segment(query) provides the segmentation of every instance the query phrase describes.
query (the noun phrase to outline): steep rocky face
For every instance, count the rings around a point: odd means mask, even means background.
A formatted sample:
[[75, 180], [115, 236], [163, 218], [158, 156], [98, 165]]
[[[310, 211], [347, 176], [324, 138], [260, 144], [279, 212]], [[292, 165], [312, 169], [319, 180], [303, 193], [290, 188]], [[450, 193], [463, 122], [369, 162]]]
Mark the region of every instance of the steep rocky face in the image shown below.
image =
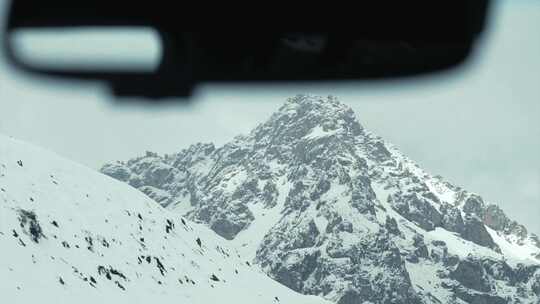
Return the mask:
[[219, 149], [210, 144], [197, 144], [174, 155], [159, 156], [150, 152], [143, 157], [104, 166], [102, 172], [138, 188], [167, 208], [206, 225], [250, 256], [271, 277], [298, 292], [321, 296], [339, 303], [474, 303], [497, 303], [537, 303], [540, 245], [537, 237], [527, 232], [523, 226], [509, 219], [499, 207], [484, 202], [481, 197], [426, 173], [392, 146], [363, 128], [350, 108], [342, 104], [334, 97], [298, 96], [290, 99], [264, 123], [247, 135], [237, 137]]

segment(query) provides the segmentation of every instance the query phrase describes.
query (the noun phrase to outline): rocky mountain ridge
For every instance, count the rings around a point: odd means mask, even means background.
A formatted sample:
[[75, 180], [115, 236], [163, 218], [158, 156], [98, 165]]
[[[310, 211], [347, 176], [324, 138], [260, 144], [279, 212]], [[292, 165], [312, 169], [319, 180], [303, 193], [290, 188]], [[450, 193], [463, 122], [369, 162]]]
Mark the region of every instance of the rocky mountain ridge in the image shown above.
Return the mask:
[[320, 296], [338, 303], [540, 303], [540, 240], [522, 225], [508, 218], [498, 206], [485, 202], [481, 197], [425, 172], [390, 144], [365, 129], [351, 109], [333, 97], [298, 95], [290, 99], [265, 122], [246, 135], [238, 136], [221, 148], [210, 144], [195, 144], [177, 154], [161, 156], [147, 151], [145, 156], [104, 166], [101, 171], [142, 191], [167, 209], [207, 226], [226, 239], [245, 256], [250, 258], [272, 278], [298, 292]]

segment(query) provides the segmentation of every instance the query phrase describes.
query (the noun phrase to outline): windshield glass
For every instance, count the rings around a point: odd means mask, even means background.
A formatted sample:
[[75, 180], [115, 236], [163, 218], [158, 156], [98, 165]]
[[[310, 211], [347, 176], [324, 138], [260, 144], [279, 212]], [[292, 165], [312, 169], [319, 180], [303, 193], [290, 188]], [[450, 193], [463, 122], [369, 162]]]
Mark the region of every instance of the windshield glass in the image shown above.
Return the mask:
[[[256, 264], [273, 279], [302, 294], [318, 296], [335, 303], [357, 303], [346, 299], [359, 297], [360, 289], [339, 289], [329, 281], [317, 281], [326, 274], [297, 273], [272, 262], [277, 260], [301, 267], [311, 267], [305, 255], [309, 248], [327, 246], [319, 260], [345, 258], [354, 261], [346, 244], [360, 244], [354, 233], [368, 231], [379, 224], [391, 230], [392, 222], [386, 218], [396, 217], [403, 241], [395, 241], [402, 254], [417, 239], [406, 235], [403, 222], [411, 223], [409, 229], [421, 231], [426, 243], [440, 239], [464, 261], [469, 252], [495, 251], [484, 255], [490, 257], [517, 251], [516, 256], [531, 263], [540, 263], [540, 242], [530, 234], [540, 235], [540, 67], [540, 3], [532, 1], [497, 1], [491, 6], [487, 28], [467, 65], [439, 75], [398, 80], [294, 85], [205, 85], [198, 88], [191, 100], [169, 100], [155, 105], [134, 99], [115, 100], [104, 85], [29, 77], [0, 61], [0, 134], [40, 147], [135, 187], [162, 206], [212, 230], [229, 242], [245, 260]], [[430, 285], [420, 279], [423, 268], [403, 257], [410, 279], [423, 288]], [[458, 207], [463, 217], [458, 224], [446, 222], [445, 204]], [[484, 229], [454, 228], [460, 225], [467, 227], [467, 215], [472, 213]], [[473, 285], [467, 287], [498, 298], [500, 289]], [[370, 220], [363, 223], [347, 222], [347, 212], [358, 212]], [[313, 217], [312, 221], [283, 223], [291, 213], [299, 219]], [[330, 196], [349, 195], [353, 208]], [[222, 273], [208, 273], [210, 284], [217, 285]], [[440, 285], [430, 291], [441, 299], [451, 299], [450, 293], [436, 293]], [[404, 210], [399, 203], [404, 197], [416, 197]], [[193, 250], [205, 250], [203, 236], [198, 240]], [[341, 175], [355, 170], [366, 173], [363, 179], [351, 173], [345, 178]], [[480, 245], [478, 251], [463, 247], [467, 241]], [[32, 215], [19, 212], [16, 218], [29, 218], [24, 223], [32, 223]], [[438, 260], [432, 256], [436, 243], [426, 256], [435, 266]], [[523, 282], [530, 291], [538, 275]], [[302, 241], [287, 243], [293, 230]], [[338, 206], [321, 215], [325, 205], [332, 202]], [[326, 239], [320, 235], [334, 233], [332, 224], [342, 229]], [[0, 222], [4, 234], [12, 234], [11, 229]], [[305, 194], [280, 198], [283, 192]], [[105, 265], [98, 273], [115, 273]], [[285, 237], [270, 236], [277, 228]], [[35, 193], [28, 191], [25, 200], [34, 199]], [[6, 4], [0, 4], [1, 17], [5, 14]], [[19, 167], [29, 168], [21, 157]], [[334, 276], [339, 280], [348, 277], [341, 273]], [[311, 208], [304, 201], [319, 202]], [[332, 237], [343, 241], [338, 247]], [[379, 203], [364, 205], [365, 200]], [[181, 277], [182, 284], [191, 280]], [[370, 187], [362, 183], [368, 178]], [[249, 204], [260, 199], [261, 204]]]

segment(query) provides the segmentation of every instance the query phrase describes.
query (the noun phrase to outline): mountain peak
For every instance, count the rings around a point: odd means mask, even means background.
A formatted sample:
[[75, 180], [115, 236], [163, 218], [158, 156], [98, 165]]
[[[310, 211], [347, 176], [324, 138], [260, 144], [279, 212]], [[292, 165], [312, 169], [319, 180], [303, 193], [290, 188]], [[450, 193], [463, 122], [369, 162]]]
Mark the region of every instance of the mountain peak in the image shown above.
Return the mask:
[[299, 94], [286, 100], [283, 106], [276, 112], [277, 116], [284, 115], [290, 116], [299, 119], [307, 118], [321, 120], [334, 120], [345, 119], [349, 120], [351, 119], [356, 120], [354, 113], [350, 107], [340, 102], [337, 97], [330, 95], [326, 97], [306, 94]]
[[326, 97], [316, 95], [308, 94], [297, 94], [296, 96], [288, 98], [284, 104], [279, 110], [280, 111], [286, 110], [287, 111], [293, 110], [297, 111], [300, 109], [307, 110], [305, 109], [333, 110], [331, 111], [342, 110], [347, 111], [351, 110], [350, 107], [340, 102], [337, 97], [330, 95]]
[[342, 103], [334, 96], [323, 97], [314, 95], [297, 95], [289, 99], [264, 123], [260, 125], [251, 132], [257, 142], [266, 142], [295, 143], [299, 140], [312, 139], [337, 135], [344, 137], [353, 137], [363, 133], [363, 128], [358, 121], [354, 112], [350, 107]]

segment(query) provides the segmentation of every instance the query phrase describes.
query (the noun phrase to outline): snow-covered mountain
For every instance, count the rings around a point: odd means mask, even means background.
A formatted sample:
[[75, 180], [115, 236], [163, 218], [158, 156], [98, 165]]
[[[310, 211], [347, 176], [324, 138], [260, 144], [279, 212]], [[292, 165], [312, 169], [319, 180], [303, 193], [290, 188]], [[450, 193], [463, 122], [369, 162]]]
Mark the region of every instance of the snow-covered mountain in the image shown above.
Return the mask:
[[272, 280], [211, 230], [182, 218], [179, 214], [165, 210], [145, 195], [125, 184], [99, 173], [61, 158], [51, 153], [0, 135], [0, 303], [253, 303], [329, 303], [318, 297], [301, 295]]
[[260, 267], [272, 278], [298, 292], [320, 296], [341, 304], [376, 303], [540, 303], [540, 240], [523, 226], [507, 217], [498, 206], [483, 201], [481, 197], [427, 173], [389, 144], [362, 127], [352, 110], [335, 98], [299, 95], [288, 100], [277, 112], [247, 135], [240, 136], [218, 149], [212, 144], [196, 144], [176, 154], [161, 156], [147, 151], [145, 156], [104, 166], [101, 171], [140, 190], [172, 212], [207, 226], [227, 240], [227, 244]]

